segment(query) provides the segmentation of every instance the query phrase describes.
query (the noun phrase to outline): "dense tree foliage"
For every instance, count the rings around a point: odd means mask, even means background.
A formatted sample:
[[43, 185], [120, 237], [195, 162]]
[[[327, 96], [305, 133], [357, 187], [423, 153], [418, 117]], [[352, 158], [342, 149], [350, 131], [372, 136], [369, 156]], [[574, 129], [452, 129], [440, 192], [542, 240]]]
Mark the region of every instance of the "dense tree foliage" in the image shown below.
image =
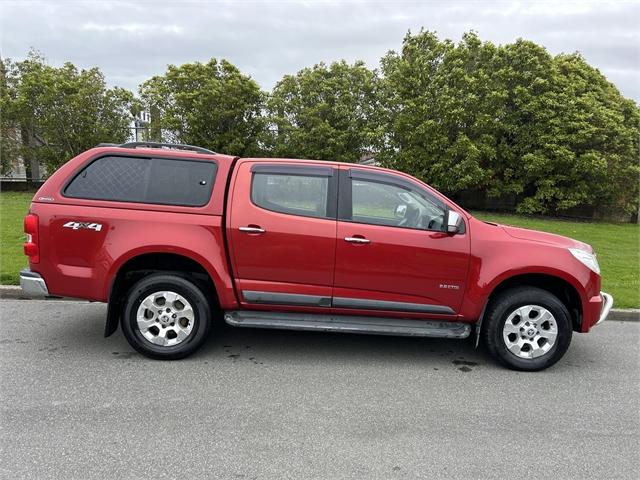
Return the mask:
[[418, 36], [406, 36], [401, 55], [390, 52], [382, 61], [383, 83], [382, 104], [387, 108], [385, 145], [381, 157], [396, 168], [409, 172], [448, 192], [486, 184], [491, 176], [490, 164], [495, 154], [494, 126], [500, 121], [495, 117], [495, 106], [500, 103], [499, 93], [492, 91], [490, 81], [493, 74], [490, 62], [495, 49], [488, 44], [481, 45], [474, 36], [467, 35], [458, 49], [451, 41], [440, 42], [435, 35], [427, 32]]
[[145, 81], [140, 88], [140, 101], [121, 88], [107, 88], [99, 69], [80, 70], [68, 63], [59, 68], [48, 66], [36, 52], [21, 62], [3, 61], [0, 65], [0, 157], [4, 173], [11, 160], [21, 155], [32, 170], [42, 163], [50, 170], [98, 142], [122, 142], [128, 138], [131, 115], [143, 107], [151, 114], [149, 137], [154, 140], [193, 144], [240, 156], [262, 155], [324, 159], [353, 162], [371, 154], [387, 165], [419, 177], [449, 195], [470, 194], [513, 201], [521, 213], [564, 213], [575, 207], [591, 206], [603, 212], [638, 213], [640, 109], [577, 53], [552, 56], [543, 47], [522, 39], [504, 46], [481, 41], [475, 33], [465, 34], [459, 43], [440, 39], [428, 30], [405, 36], [401, 50], [384, 55], [379, 71], [369, 69], [361, 62], [320, 64], [283, 77], [269, 94], [261, 91], [257, 83], [224, 59], [169, 67], [165, 73]]
[[422, 31], [415, 35], [406, 35], [401, 53], [391, 52], [382, 59], [382, 103], [386, 110], [384, 147], [380, 156], [387, 164], [420, 177], [447, 193], [469, 190], [481, 190], [494, 197], [513, 195], [518, 199], [518, 211], [530, 213], [562, 212], [579, 205], [596, 205], [614, 207], [630, 213], [638, 209], [638, 167], [639, 110], [635, 103], [622, 97], [616, 88], [597, 70], [590, 67], [579, 54], [552, 56], [543, 48], [531, 42], [520, 40], [502, 47], [480, 41], [475, 34], [466, 34], [458, 45], [446, 40], [441, 42], [432, 32]]
[[81, 71], [68, 62], [59, 68], [47, 65], [39, 54], [31, 52], [25, 61], [13, 62], [7, 60], [3, 62], [0, 86], [0, 106], [2, 117], [3, 148], [3, 166], [5, 170], [10, 160], [9, 155], [20, 154], [24, 157], [29, 176], [36, 173], [32, 171], [43, 164], [50, 173], [71, 158], [101, 142], [123, 142], [129, 137], [131, 116], [130, 111], [134, 98], [132, 93], [120, 88], [107, 88], [102, 73], [96, 68]]
[[10, 171], [12, 163], [19, 155], [19, 138], [17, 131], [16, 123], [9, 110], [12, 104], [11, 99], [11, 93], [8, 88], [7, 73], [5, 62], [0, 61], [0, 175], [6, 175]]
[[269, 98], [267, 106], [271, 128], [271, 154], [284, 157], [311, 158], [350, 162], [357, 162], [362, 156], [374, 152], [377, 135], [375, 116], [377, 109], [377, 76], [360, 61], [350, 65], [343, 61], [327, 66], [323, 63], [302, 70], [295, 75], [288, 75], [278, 82]]
[[141, 98], [151, 113], [151, 127], [152, 137], [157, 140], [197, 145], [221, 152], [242, 156], [254, 155], [260, 151], [260, 142], [264, 132], [265, 121], [262, 114], [264, 95], [255, 81], [240, 72], [238, 68], [225, 60], [212, 59], [207, 63], [192, 63], [179, 66], [170, 65], [164, 75], [154, 77], [143, 83], [140, 89]]

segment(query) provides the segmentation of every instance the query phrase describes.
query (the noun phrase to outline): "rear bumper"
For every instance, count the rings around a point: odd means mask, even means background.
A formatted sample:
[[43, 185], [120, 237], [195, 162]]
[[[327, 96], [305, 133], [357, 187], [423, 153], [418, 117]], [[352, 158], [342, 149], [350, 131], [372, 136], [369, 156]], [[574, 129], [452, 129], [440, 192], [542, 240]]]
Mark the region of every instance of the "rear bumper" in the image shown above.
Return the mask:
[[602, 306], [599, 318], [595, 325], [597, 325], [604, 321], [607, 317], [613, 305], [613, 298], [611, 295], [601, 291], [602, 301]]
[[39, 274], [31, 271], [31, 270], [27, 268], [20, 271], [20, 284], [21, 288], [26, 295], [37, 297], [49, 296], [48, 288], [45, 281]]

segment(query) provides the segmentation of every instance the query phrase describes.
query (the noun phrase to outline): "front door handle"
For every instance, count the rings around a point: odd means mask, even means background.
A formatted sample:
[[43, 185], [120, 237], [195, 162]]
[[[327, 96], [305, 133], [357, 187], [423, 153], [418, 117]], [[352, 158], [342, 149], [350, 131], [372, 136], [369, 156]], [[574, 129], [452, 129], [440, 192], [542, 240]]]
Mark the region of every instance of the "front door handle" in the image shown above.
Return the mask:
[[265, 233], [265, 230], [257, 226], [248, 226], [244, 227], [239, 227], [240, 232], [251, 233]]
[[362, 237], [345, 237], [344, 239], [346, 242], [362, 244], [366, 244], [370, 243], [370, 240], [367, 239]]

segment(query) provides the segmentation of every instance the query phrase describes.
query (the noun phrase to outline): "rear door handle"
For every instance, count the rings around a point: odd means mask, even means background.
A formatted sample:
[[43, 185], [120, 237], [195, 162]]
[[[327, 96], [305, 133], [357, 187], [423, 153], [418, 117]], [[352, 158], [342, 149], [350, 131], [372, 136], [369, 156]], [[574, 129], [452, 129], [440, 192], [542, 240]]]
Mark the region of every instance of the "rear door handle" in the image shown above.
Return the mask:
[[248, 226], [244, 227], [239, 227], [239, 230], [243, 232], [250, 233], [265, 233], [265, 230], [257, 226]]
[[362, 244], [366, 244], [370, 243], [370, 240], [360, 237], [345, 237], [344, 239], [346, 242]]

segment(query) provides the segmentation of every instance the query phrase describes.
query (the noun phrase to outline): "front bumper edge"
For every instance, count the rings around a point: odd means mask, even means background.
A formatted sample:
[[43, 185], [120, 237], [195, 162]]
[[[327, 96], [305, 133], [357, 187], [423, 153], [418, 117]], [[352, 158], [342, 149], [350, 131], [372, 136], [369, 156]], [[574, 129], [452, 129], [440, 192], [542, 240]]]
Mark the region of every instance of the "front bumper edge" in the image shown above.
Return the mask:
[[611, 295], [601, 291], [601, 295], [603, 299], [603, 303], [599, 319], [595, 325], [597, 325], [604, 321], [607, 317], [613, 305], [613, 298]]
[[30, 269], [26, 268], [20, 271], [20, 285], [23, 292], [28, 296], [39, 297], [48, 296], [49, 294], [47, 286], [43, 278], [38, 273], [32, 272]]

